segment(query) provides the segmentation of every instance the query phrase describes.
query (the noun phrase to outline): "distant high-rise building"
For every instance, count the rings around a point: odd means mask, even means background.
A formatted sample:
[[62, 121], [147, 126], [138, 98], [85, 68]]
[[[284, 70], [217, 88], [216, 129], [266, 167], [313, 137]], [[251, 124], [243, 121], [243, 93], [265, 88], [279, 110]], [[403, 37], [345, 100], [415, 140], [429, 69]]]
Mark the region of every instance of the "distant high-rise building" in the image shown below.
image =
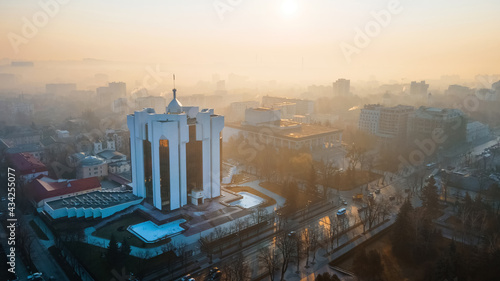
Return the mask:
[[497, 97], [500, 96], [500, 81], [498, 81], [494, 83], [493, 82], [492, 86], [493, 92], [494, 90]]
[[314, 98], [325, 97], [330, 97], [332, 93], [332, 86], [316, 85], [309, 85], [308, 88], [307, 93], [304, 94], [309, 98], [314, 97]]
[[407, 123], [409, 114], [414, 111], [414, 107], [402, 105], [391, 107], [384, 107], [380, 109], [380, 114], [377, 135], [383, 143], [388, 144], [401, 144], [406, 141], [407, 133]]
[[101, 103], [108, 103], [120, 98], [125, 98], [126, 96], [126, 83], [122, 82], [110, 82], [107, 87], [99, 87], [96, 89], [96, 93], [98, 98]]
[[413, 141], [414, 140], [435, 139], [437, 135], [441, 139], [444, 139], [449, 144], [466, 140], [465, 139], [467, 122], [464, 113], [458, 109], [452, 109], [429, 107], [422, 106], [408, 116], [408, 132], [409, 140]]
[[14, 87], [18, 84], [19, 80], [17, 76], [13, 74], [9, 73], [0, 73], [0, 88], [4, 88], [2, 89]]
[[165, 114], [157, 114], [151, 107], [127, 116], [127, 122], [130, 133], [130, 138], [133, 191], [134, 195], [144, 197], [146, 201], [161, 210], [174, 210], [188, 204], [188, 195], [191, 195], [191, 203], [196, 205], [203, 203], [204, 199], [217, 197], [221, 195], [220, 187], [221, 175], [221, 132], [224, 126], [224, 116], [215, 115], [213, 109], [204, 109], [200, 111], [198, 107], [184, 107], [176, 98], [176, 88], [173, 92], [174, 97], [167, 107]]
[[122, 82], [111, 82], [108, 87], [112, 95], [116, 97], [114, 98], [119, 98], [126, 97], [126, 83]]
[[11, 66], [16, 67], [33, 67], [34, 65], [34, 63], [30, 61], [12, 61], [11, 64]]
[[241, 102], [234, 102], [230, 104], [230, 114], [232, 121], [243, 121], [245, 116], [245, 110], [248, 108], [254, 108], [259, 107], [259, 102], [257, 101], [243, 101]]
[[163, 113], [165, 112], [166, 104], [166, 99], [162, 97], [154, 96], [150, 96], [146, 97], [140, 97], [135, 100], [136, 104], [136, 108], [137, 110], [141, 110], [144, 108], [152, 108], [158, 113]]
[[216, 84], [216, 89], [214, 93], [216, 95], [226, 95], [227, 93], [225, 80], [218, 80]]
[[378, 104], [372, 104], [368, 105], [365, 105], [363, 109], [361, 109], [358, 126], [359, 130], [367, 132], [374, 135], [378, 132], [378, 126], [380, 117], [380, 113], [383, 106]]
[[410, 87], [410, 94], [413, 95], [418, 95], [426, 97], [429, 86], [429, 84], [426, 84], [425, 81], [418, 82], [414, 81], [412, 81]]
[[295, 103], [296, 105], [296, 110], [295, 114], [303, 115], [312, 114], [314, 111], [314, 101], [302, 99], [285, 98], [281, 97], [263, 96], [262, 99], [262, 106], [265, 107], [271, 108], [275, 107], [275, 105], [286, 103]]
[[336, 96], [346, 96], [350, 95], [350, 80], [344, 79], [338, 79], [337, 81], [333, 83], [333, 94]]
[[468, 87], [463, 86], [459, 85], [449, 85], [448, 89], [445, 92], [446, 95], [452, 95], [464, 98], [468, 95], [472, 94], [473, 92], [473, 90]]

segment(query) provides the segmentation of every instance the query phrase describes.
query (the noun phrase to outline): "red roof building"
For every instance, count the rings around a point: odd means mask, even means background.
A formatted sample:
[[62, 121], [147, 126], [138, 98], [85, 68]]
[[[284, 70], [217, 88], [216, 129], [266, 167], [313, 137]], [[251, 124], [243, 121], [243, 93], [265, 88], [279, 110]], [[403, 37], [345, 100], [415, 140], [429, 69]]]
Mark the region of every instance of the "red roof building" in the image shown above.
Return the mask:
[[34, 205], [38, 208], [43, 206], [45, 202], [47, 202], [64, 198], [87, 193], [99, 190], [101, 190], [101, 185], [97, 177], [69, 180], [57, 180], [42, 176], [40, 176], [27, 185], [26, 188], [27, 193]]
[[23, 185], [24, 184], [28, 183], [35, 178], [41, 175], [48, 175], [48, 170], [45, 165], [36, 158], [30, 153], [16, 153], [14, 154], [8, 154], [8, 159], [10, 163], [15, 170], [15, 174], [18, 175]]

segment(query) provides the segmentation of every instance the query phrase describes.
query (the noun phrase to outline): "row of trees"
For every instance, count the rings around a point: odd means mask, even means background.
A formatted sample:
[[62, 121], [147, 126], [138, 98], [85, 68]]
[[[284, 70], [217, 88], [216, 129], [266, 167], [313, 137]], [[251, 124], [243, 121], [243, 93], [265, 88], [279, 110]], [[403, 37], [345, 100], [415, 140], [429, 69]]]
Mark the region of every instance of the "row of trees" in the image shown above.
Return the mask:
[[358, 216], [359, 220], [363, 226], [363, 232], [365, 232], [373, 227], [377, 224], [387, 219], [391, 213], [392, 206], [388, 200], [386, 199], [378, 201], [371, 199], [366, 202], [366, 207], [362, 208], [358, 208]]
[[435, 230], [432, 224], [431, 220], [424, 208], [419, 208], [415, 209], [407, 199], [401, 207], [400, 211], [394, 225], [393, 235], [391, 240], [392, 244], [392, 250], [397, 257], [407, 261], [423, 261], [434, 258], [437, 252], [436, 252], [438, 240], [441, 235], [439, 231]]
[[279, 276], [279, 280], [283, 280], [285, 272], [289, 269], [289, 266], [295, 264], [298, 272], [301, 259], [305, 259], [305, 267], [308, 268], [310, 264], [314, 264], [316, 260], [316, 253], [319, 248], [328, 249], [332, 250], [336, 245], [339, 246], [340, 238], [349, 227], [349, 216], [339, 216], [331, 215], [321, 220], [318, 226], [310, 226], [297, 233], [287, 231], [288, 227], [285, 221], [281, 232], [277, 235], [274, 246], [261, 249], [258, 256], [259, 264], [266, 269], [267, 273], [271, 280], [275, 280], [276, 276]]

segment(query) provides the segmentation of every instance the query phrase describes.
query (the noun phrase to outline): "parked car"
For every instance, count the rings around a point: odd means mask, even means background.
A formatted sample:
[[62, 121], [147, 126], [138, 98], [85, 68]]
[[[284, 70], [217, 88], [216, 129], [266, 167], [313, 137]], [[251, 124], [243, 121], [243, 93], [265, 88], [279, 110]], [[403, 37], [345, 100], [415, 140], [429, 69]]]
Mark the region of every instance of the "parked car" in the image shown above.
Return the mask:
[[37, 273], [33, 273], [33, 274], [28, 276], [27, 279], [28, 280], [42, 280], [42, 273], [38, 272]]
[[377, 194], [381, 193], [380, 192], [380, 189], [376, 189], [375, 192]]

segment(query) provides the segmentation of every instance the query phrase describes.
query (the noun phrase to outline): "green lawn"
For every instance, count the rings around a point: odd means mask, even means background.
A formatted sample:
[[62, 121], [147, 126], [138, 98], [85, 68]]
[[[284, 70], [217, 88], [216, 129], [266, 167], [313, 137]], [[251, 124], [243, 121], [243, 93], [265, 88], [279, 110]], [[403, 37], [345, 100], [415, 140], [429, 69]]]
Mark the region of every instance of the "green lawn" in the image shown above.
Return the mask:
[[168, 238], [155, 243], [146, 243], [141, 240], [133, 234], [128, 231], [127, 228], [128, 226], [137, 224], [148, 220], [143, 217], [135, 212], [134, 213], [126, 215], [101, 228], [97, 229], [93, 234], [95, 236], [102, 237], [100, 238], [110, 239], [113, 233], [118, 243], [126, 239], [130, 245], [143, 248], [151, 248], [166, 244], [172, 240]]

